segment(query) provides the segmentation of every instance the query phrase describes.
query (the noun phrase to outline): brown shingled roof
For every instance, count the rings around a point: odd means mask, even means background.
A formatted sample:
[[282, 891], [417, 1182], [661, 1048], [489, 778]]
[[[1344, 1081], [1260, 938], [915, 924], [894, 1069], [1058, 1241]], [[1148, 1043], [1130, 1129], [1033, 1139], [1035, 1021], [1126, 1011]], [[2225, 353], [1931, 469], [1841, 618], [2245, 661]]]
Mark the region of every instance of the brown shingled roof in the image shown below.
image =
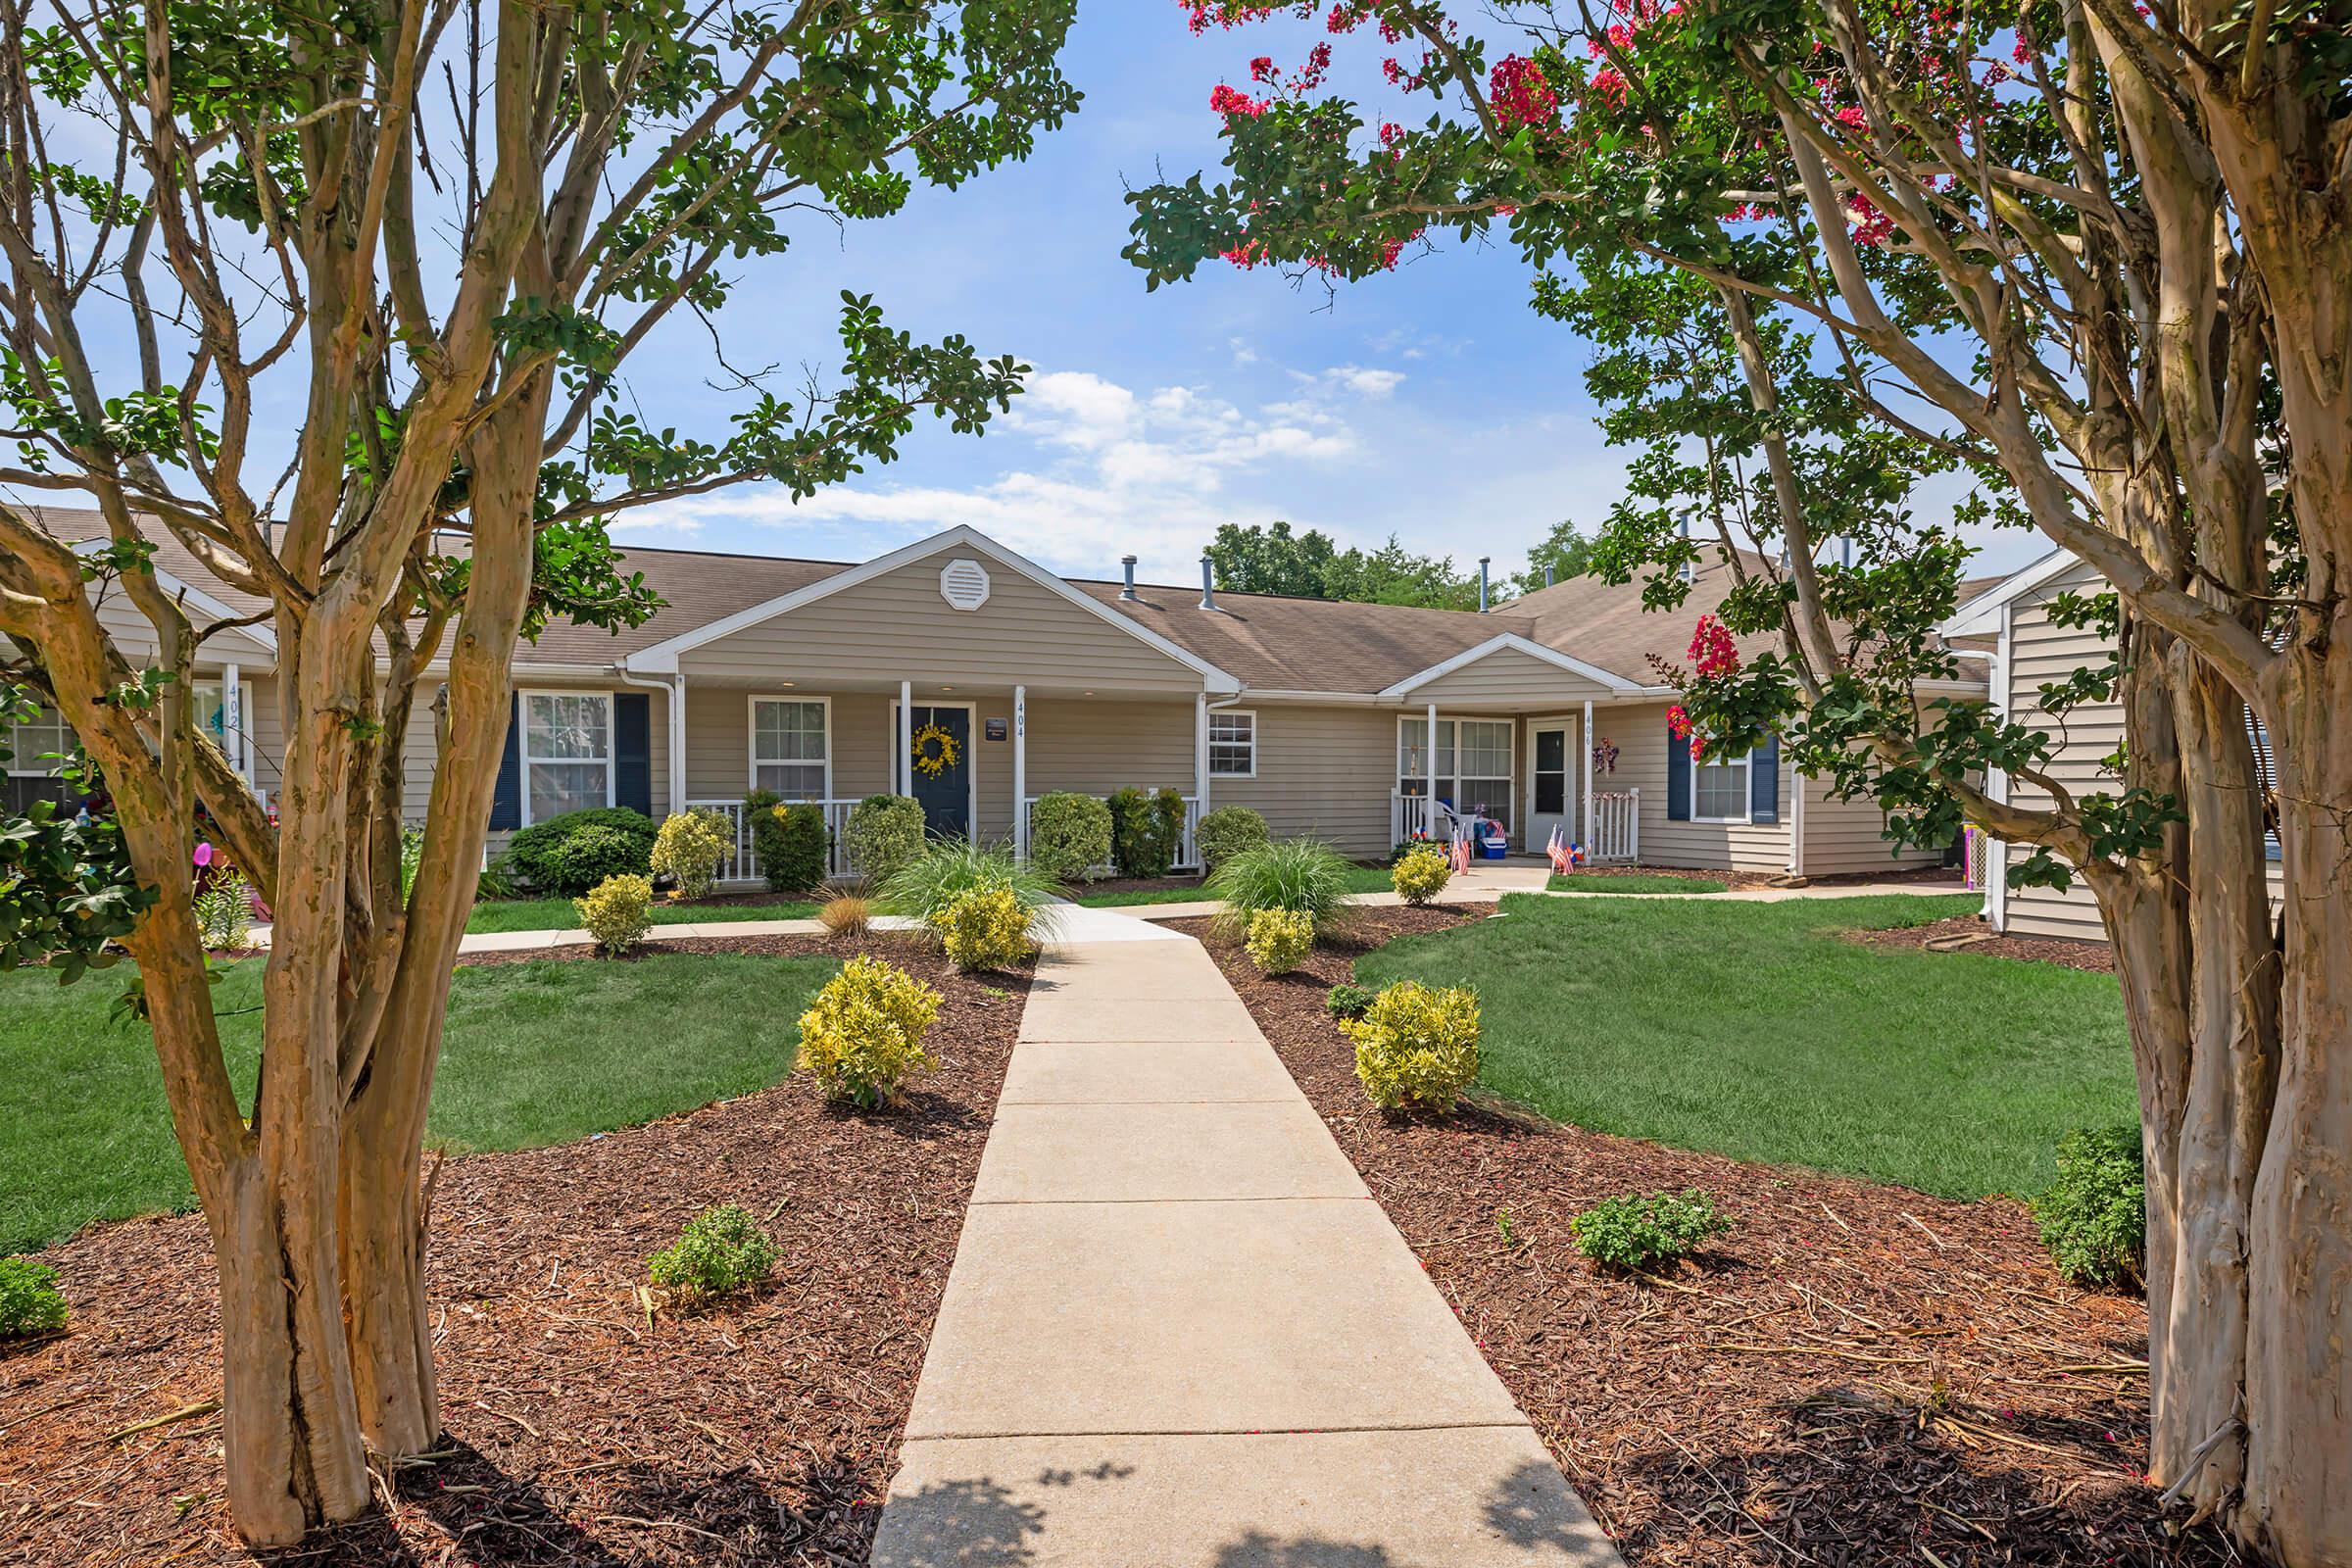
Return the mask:
[[1215, 611], [1200, 609], [1200, 589], [1139, 584], [1137, 601], [1122, 600], [1120, 583], [1072, 579], [1073, 586], [1258, 690], [1373, 693], [1504, 632], [1529, 633], [1532, 623], [1515, 615], [1217, 591]]

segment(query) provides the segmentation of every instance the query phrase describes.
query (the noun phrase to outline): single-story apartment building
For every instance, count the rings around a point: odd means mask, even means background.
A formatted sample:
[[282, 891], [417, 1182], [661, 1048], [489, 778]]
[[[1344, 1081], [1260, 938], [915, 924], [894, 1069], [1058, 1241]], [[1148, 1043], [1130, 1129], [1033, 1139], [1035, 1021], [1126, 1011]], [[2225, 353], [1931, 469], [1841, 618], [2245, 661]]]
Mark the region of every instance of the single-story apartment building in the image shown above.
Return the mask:
[[[1312, 836], [1368, 858], [1453, 809], [1504, 823], [1514, 850], [1541, 850], [1556, 826], [1601, 860], [1818, 875], [1933, 864], [1935, 855], [1890, 853], [1874, 804], [1832, 802], [1768, 741], [1750, 755], [1695, 764], [1667, 727], [1674, 691], [1659, 679], [1652, 658], [1680, 660], [1698, 613], [1720, 603], [1732, 573], [1720, 563], [1699, 567], [1683, 612], [1644, 613], [1639, 587], [1579, 577], [1479, 612], [1221, 592], [1134, 580], [1063, 578], [973, 529], [958, 526], [861, 563], [628, 548], [627, 561], [668, 607], [621, 634], [559, 623], [516, 653], [516, 701], [492, 821], [498, 834], [580, 806], [626, 805], [656, 815], [706, 805], [737, 820], [748, 790], [821, 803], [837, 827], [857, 801], [882, 791], [915, 796], [936, 831], [1024, 845], [1031, 807], [1047, 792], [1175, 788], [1186, 800], [1185, 864], [1197, 864], [1191, 825], [1216, 806], [1258, 809], [1276, 836]], [[208, 640], [198, 670], [210, 721], [231, 760], [267, 800], [283, 744], [273, 692], [274, 643], [265, 622]], [[161, 530], [155, 564], [169, 587], [220, 620], [265, 609], [218, 581]], [[434, 758], [431, 705], [419, 703], [408, 739], [412, 808], [421, 812]], [[53, 715], [19, 739], [11, 788], [35, 789], [58, 739]], [[97, 537], [95, 514], [54, 511], [43, 517], [61, 537]], [[135, 650], [144, 624], [126, 603], [106, 606], [111, 626]], [[752, 874], [747, 832], [727, 873]]]

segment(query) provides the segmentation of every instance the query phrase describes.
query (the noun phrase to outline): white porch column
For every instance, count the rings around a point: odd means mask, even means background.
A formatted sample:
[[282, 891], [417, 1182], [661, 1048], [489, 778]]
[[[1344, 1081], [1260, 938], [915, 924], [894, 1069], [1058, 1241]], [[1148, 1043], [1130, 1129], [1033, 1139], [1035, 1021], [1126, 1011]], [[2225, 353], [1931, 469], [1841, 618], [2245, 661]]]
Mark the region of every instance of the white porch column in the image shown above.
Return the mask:
[[1025, 744], [1025, 685], [1016, 685], [1013, 692], [1011, 720], [1013, 747], [1012, 760], [1013, 839], [1016, 858], [1027, 859], [1029, 850], [1029, 821], [1027, 813]]
[[1583, 780], [1582, 832], [1577, 841], [1585, 846], [1588, 856], [1593, 855], [1597, 849], [1593, 834], [1593, 752], [1596, 743], [1592, 732], [1593, 718], [1593, 705], [1589, 699], [1584, 702], [1580, 737], [1583, 753], [1582, 775]]
[[1209, 808], [1210, 778], [1208, 749], [1208, 698], [1205, 689], [1196, 696], [1195, 736], [1196, 766], [1195, 789], [1198, 814], [1204, 815]]
[[911, 681], [902, 680], [898, 719], [898, 742], [899, 761], [897, 794], [911, 797], [913, 792], [911, 751]]
[[669, 756], [668, 762], [670, 808], [671, 813], [681, 812], [686, 808], [687, 791], [686, 734], [685, 710], [687, 681], [682, 669], [671, 676], [667, 703], [668, 710]]
[[229, 766], [250, 784], [252, 780], [249, 752], [244, 736], [240, 665], [230, 662], [223, 665], [221, 681], [222, 722], [221, 746]]
[[1426, 761], [1427, 787], [1424, 806], [1424, 832], [1434, 840], [1438, 819], [1438, 781], [1437, 759], [1438, 705], [1433, 702], [1426, 708]]

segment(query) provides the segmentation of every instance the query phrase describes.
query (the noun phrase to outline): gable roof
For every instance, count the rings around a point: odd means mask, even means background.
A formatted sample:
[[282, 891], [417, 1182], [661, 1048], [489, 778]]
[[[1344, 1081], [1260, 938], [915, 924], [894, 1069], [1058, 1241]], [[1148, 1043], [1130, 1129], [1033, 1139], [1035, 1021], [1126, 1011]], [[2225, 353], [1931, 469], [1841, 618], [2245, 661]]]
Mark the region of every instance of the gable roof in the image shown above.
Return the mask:
[[1948, 639], [1976, 638], [1999, 633], [2003, 608], [2073, 566], [2078, 560], [2071, 551], [2056, 549], [2006, 578], [1979, 579], [1981, 590], [1973, 596], [1964, 594], [1956, 612], [1937, 629]]
[[1517, 632], [1502, 632], [1472, 648], [1383, 690], [1380, 696], [1400, 698], [1429, 683], [1506, 650], [1527, 655], [1568, 673], [1575, 674], [1623, 695], [1642, 691], [1641, 684], [1558, 650], [1542, 645]]
[[1234, 675], [1150, 627], [1124, 618], [1069, 582], [964, 524], [956, 526], [860, 564], [836, 571], [785, 594], [677, 633], [631, 656], [627, 662], [641, 670], [673, 670], [678, 655], [950, 549], [966, 550], [986, 558], [1094, 616], [1122, 629], [1202, 676], [1208, 691], [1237, 692], [1242, 684]]
[[[241, 619], [270, 609], [269, 601], [238, 590], [221, 581], [165, 528], [150, 525], [142, 533], [156, 545], [151, 561], [157, 580], [167, 593], [183, 600], [185, 606], [215, 619]], [[17, 510], [78, 554], [98, 548], [111, 534], [103, 515], [96, 509], [36, 506]], [[277, 645], [273, 627], [266, 623], [237, 627], [224, 635], [233, 635], [262, 650], [274, 654]]]

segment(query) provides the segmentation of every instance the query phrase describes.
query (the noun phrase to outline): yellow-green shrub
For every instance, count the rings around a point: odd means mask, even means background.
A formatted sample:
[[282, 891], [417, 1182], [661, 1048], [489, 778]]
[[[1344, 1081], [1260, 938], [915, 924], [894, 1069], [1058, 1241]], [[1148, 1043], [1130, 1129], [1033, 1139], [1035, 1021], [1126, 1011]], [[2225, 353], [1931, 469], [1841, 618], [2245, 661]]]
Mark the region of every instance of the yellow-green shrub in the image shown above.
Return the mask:
[[942, 940], [947, 955], [958, 969], [969, 971], [1011, 967], [1027, 957], [1033, 950], [1029, 934], [1031, 915], [1010, 887], [1000, 884], [984, 884], [957, 895], [930, 915], [929, 923]]
[[1316, 926], [1312, 915], [1302, 910], [1264, 908], [1250, 913], [1245, 945], [1248, 956], [1262, 972], [1272, 976], [1297, 969], [1313, 950]]
[[709, 893], [718, 864], [732, 846], [732, 830], [723, 815], [708, 809], [692, 809], [667, 816], [659, 830], [649, 858], [652, 871], [674, 880], [679, 899], [700, 899]]
[[1399, 858], [1392, 869], [1392, 888], [1411, 906], [1425, 906], [1436, 898], [1449, 882], [1452, 871], [1450, 862], [1444, 853], [1432, 847], [1416, 847]]
[[1449, 1110], [1476, 1080], [1480, 1066], [1480, 1017], [1476, 994], [1465, 988], [1434, 989], [1413, 981], [1399, 981], [1383, 988], [1360, 1018], [1341, 1020], [1340, 1027], [1354, 1043], [1356, 1073], [1373, 1101], [1382, 1107]]
[[649, 911], [653, 898], [652, 881], [646, 876], [627, 874], [609, 877], [573, 903], [582, 926], [607, 954], [617, 956], [639, 941], [652, 926]]
[[942, 1006], [941, 994], [884, 960], [862, 956], [849, 961], [819, 992], [800, 1020], [799, 1065], [812, 1073], [826, 1099], [869, 1106], [897, 1102], [906, 1078], [933, 1064], [920, 1042]]

